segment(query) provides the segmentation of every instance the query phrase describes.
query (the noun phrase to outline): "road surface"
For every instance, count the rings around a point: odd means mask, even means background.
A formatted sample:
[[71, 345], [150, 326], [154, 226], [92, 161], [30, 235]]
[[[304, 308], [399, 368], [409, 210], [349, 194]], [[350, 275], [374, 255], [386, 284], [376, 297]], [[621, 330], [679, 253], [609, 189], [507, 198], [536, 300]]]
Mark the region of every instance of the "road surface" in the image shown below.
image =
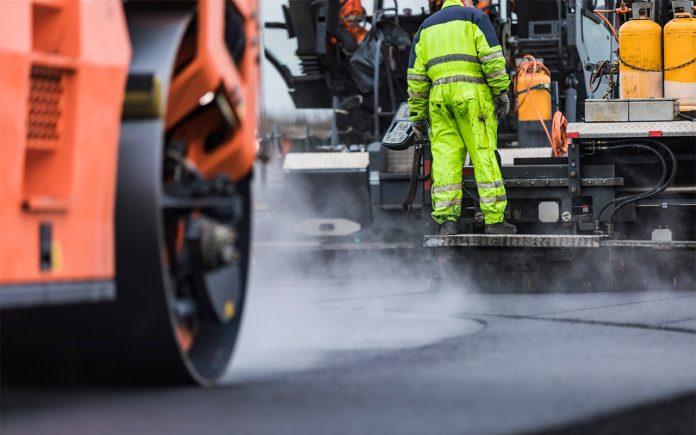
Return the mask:
[[5, 386], [2, 391], [1, 435], [34, 434], [489, 434], [526, 433], [696, 434], [696, 291], [627, 291], [612, 293], [519, 293], [512, 281], [508, 293], [485, 293], [485, 286], [468, 282], [465, 276], [435, 280], [421, 270], [404, 275], [391, 261], [370, 260], [351, 270], [342, 260], [331, 270], [317, 263], [295, 273], [268, 266], [258, 254], [254, 263], [249, 298], [240, 342], [225, 386], [216, 389], [143, 387]]

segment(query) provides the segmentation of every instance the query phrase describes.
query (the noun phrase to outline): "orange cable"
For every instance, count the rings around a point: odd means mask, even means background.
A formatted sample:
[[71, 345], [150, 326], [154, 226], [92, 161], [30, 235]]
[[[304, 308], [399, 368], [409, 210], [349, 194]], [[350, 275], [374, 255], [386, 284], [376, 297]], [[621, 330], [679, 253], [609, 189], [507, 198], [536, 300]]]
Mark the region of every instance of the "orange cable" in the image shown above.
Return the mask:
[[566, 131], [568, 123], [567, 119], [561, 111], [557, 111], [553, 116], [552, 127], [552, 138], [553, 142], [552, 151], [554, 157], [560, 157], [567, 156], [568, 145], [570, 141], [567, 137]]
[[554, 145], [552, 138], [544, 121], [537, 107], [534, 99], [533, 98], [531, 99], [532, 105], [532, 106], [543, 128], [548, 140], [551, 147], [552, 149]]
[[515, 88], [517, 87], [516, 84], [521, 72], [529, 69], [529, 65], [524, 65], [531, 63], [532, 65], [532, 75], [527, 81], [527, 86], [524, 92], [522, 99], [517, 101], [518, 103], [516, 108], [516, 112], [525, 100], [527, 96], [530, 92], [532, 82], [536, 74], [536, 69], [541, 68], [549, 77], [551, 76], [550, 72], [546, 66], [538, 62], [534, 56], [530, 55], [524, 55], [523, 60], [517, 68], [515, 78]]
[[614, 37], [617, 43], [619, 42], [618, 34], [617, 34], [615, 29], [611, 22], [601, 13], [609, 13], [614, 12], [616, 11], [608, 10], [594, 10], [593, 12], [608, 26]]

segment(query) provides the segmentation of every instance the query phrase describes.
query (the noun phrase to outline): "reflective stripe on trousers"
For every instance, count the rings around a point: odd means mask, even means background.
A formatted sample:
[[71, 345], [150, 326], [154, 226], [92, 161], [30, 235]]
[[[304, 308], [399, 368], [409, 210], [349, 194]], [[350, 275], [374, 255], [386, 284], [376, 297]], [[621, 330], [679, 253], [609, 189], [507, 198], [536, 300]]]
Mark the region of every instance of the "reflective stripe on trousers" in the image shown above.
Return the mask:
[[459, 184], [454, 183], [456, 184], [452, 184], [437, 186], [433, 186], [431, 190], [431, 194], [436, 194], [453, 191], [455, 192], [461, 190], [462, 186]]
[[481, 196], [479, 201], [483, 204], [494, 204], [498, 202], [504, 202], [508, 201], [506, 195], [498, 195], [500, 196], [487, 197]]
[[433, 204], [433, 209], [437, 210], [441, 210], [449, 208], [455, 206], [461, 206], [462, 200], [461, 198], [457, 199], [449, 200], [438, 201]]
[[492, 189], [498, 187], [503, 187], [503, 183], [502, 180], [497, 180], [494, 182], [485, 182], [477, 183], [477, 188], [482, 189]]

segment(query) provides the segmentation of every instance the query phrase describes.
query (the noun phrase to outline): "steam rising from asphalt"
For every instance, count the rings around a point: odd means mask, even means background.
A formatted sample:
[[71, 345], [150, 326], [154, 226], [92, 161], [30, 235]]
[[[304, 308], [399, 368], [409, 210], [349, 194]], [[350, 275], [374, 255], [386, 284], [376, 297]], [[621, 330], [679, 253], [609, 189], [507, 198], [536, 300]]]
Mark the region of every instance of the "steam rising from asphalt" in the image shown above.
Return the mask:
[[[423, 263], [411, 252], [383, 251], [312, 252], [304, 246], [270, 245], [270, 241], [296, 241], [292, 223], [305, 218], [305, 213], [279, 215], [273, 212], [274, 202], [280, 196], [285, 204], [307, 204], [306, 190], [298, 185], [288, 186], [286, 180], [279, 179], [277, 168], [269, 167], [265, 183], [257, 176], [255, 194], [258, 207], [255, 232], [257, 244], [253, 247], [250, 283], [241, 334], [230, 374], [230, 382], [240, 382], [252, 379], [275, 377], [309, 368], [340, 364], [381, 353], [426, 345], [452, 336], [472, 333], [483, 327], [478, 322], [457, 318], [455, 309], [450, 316], [442, 307], [461, 308], [464, 294], [472, 288], [464, 281], [447, 284], [458, 289], [453, 292], [440, 292], [439, 269]], [[279, 188], [281, 195], [269, 195], [268, 191]], [[426, 307], [423, 303], [424, 295], [428, 301]]]
[[[632, 264], [626, 264], [611, 255], [594, 259], [587, 251], [579, 250], [569, 257], [568, 251], [545, 253], [539, 250], [521, 251], [512, 259], [491, 255], [474, 264], [470, 252], [406, 250], [312, 252], [307, 245], [291, 246], [291, 242], [298, 242], [293, 223], [306, 218], [308, 211], [302, 205], [310, 203], [307, 186], [281, 177], [278, 165], [270, 164], [264, 177], [257, 171], [255, 191], [257, 208], [249, 290], [242, 329], [229, 380], [236, 383], [256, 379], [274, 379], [312, 368], [340, 365], [386, 352], [423, 346], [451, 337], [475, 333], [484, 326], [466, 317], [473, 303], [479, 310], [492, 302], [484, 293], [583, 293], [621, 289], [632, 291], [694, 289], [694, 257], [657, 264], [653, 250], [635, 250]], [[664, 279], [664, 275], [680, 277], [674, 280]]]

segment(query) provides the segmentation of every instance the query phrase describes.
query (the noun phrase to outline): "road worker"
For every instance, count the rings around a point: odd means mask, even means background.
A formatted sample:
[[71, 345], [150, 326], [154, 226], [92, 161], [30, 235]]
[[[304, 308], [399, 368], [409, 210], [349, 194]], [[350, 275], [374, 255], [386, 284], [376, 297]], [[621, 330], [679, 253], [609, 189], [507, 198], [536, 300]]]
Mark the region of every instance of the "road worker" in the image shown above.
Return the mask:
[[489, 18], [466, 0], [445, 0], [440, 11], [425, 20], [414, 38], [408, 70], [408, 87], [410, 115], [417, 136], [422, 139], [427, 135], [429, 122], [432, 157], [432, 218], [440, 225], [440, 235], [452, 235], [458, 232], [456, 223], [461, 216], [462, 190], [462, 167], [468, 150], [474, 169], [481, 209], [485, 219], [485, 233], [490, 234], [516, 234], [515, 226], [506, 222], [504, 218], [507, 200], [500, 169], [495, 154], [497, 139], [497, 115], [502, 117], [508, 113], [510, 104], [507, 92], [510, 82], [505, 66], [506, 62]]

